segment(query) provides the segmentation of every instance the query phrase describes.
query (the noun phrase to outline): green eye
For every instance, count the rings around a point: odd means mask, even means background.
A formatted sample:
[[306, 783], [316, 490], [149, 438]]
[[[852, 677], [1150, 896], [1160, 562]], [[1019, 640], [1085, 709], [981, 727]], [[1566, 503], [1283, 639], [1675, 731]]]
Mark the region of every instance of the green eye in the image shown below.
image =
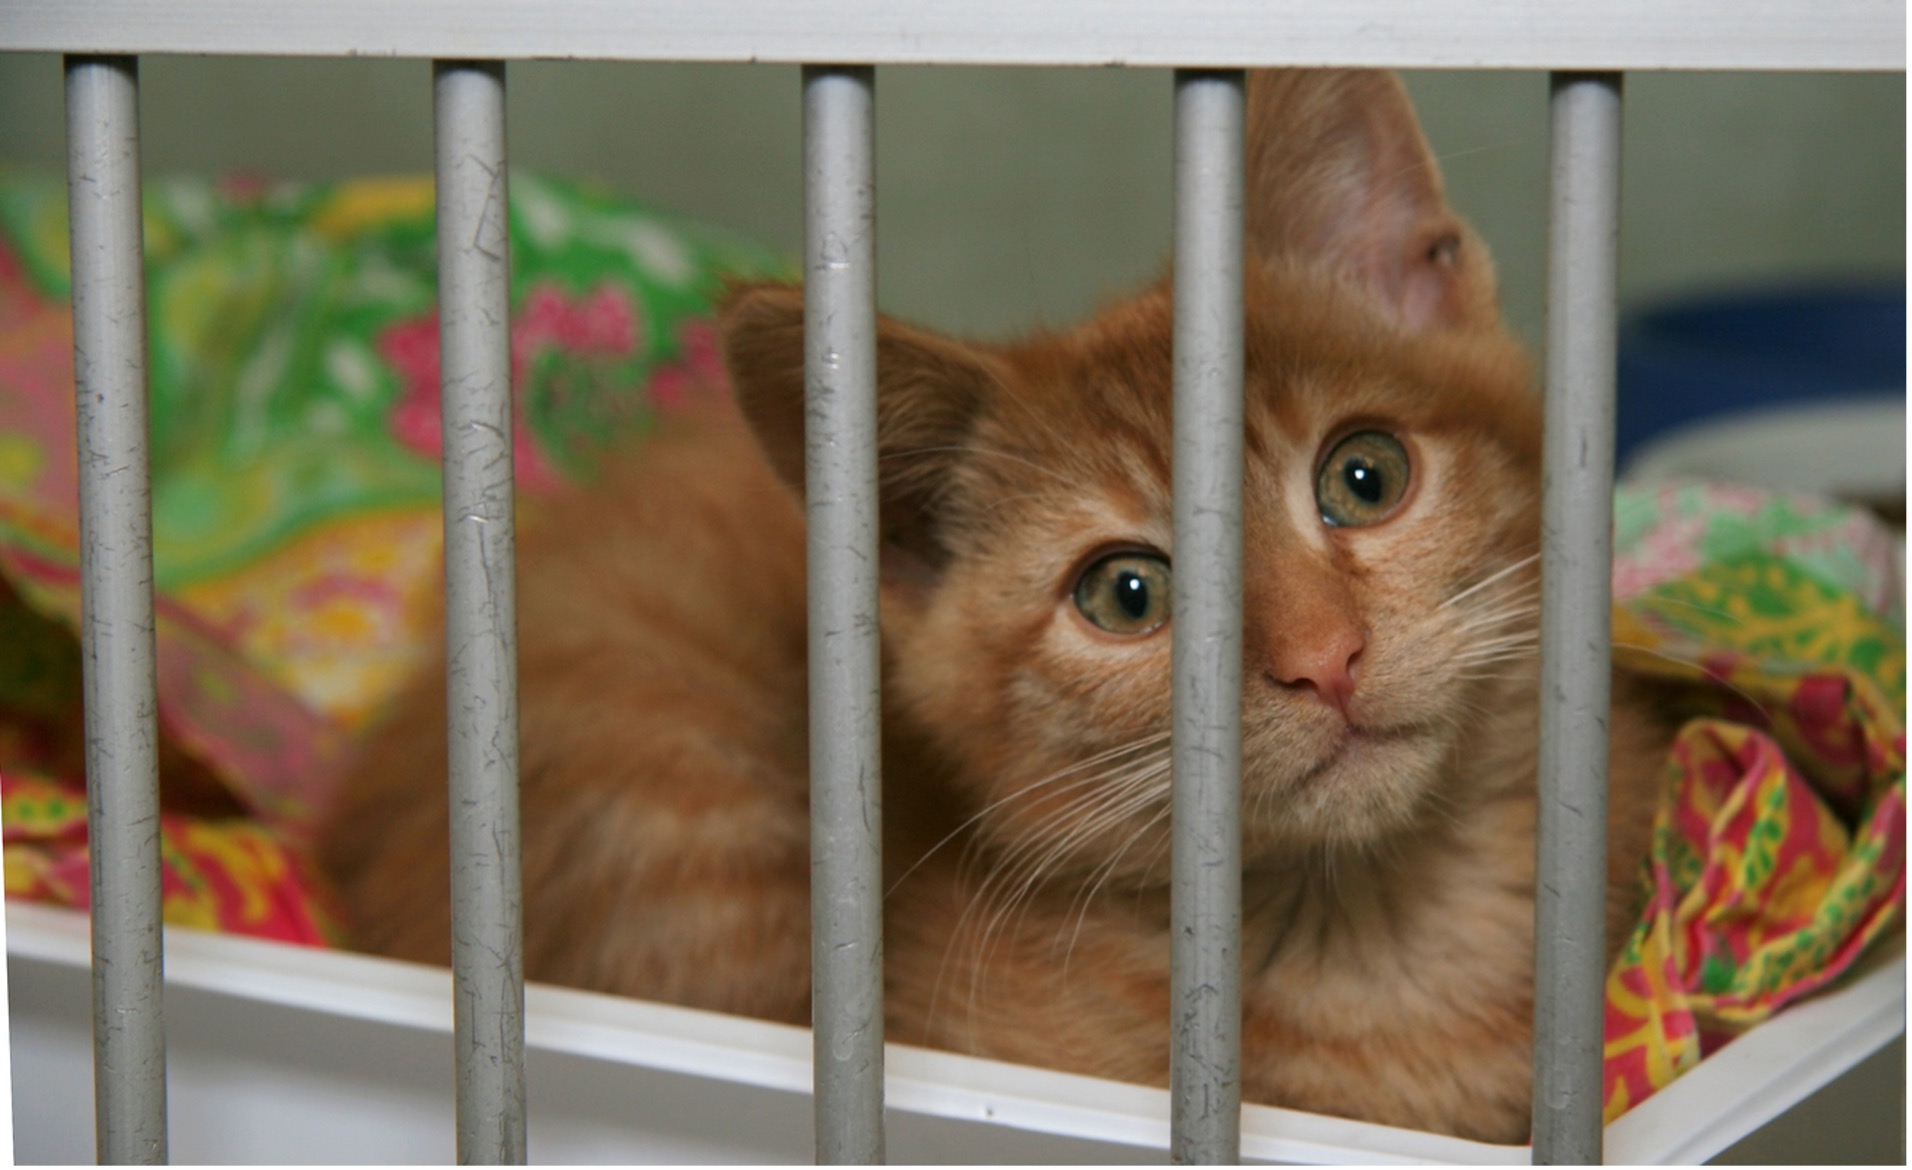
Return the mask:
[[1356, 527], [1377, 523], [1391, 514], [1402, 498], [1409, 483], [1410, 471], [1407, 451], [1395, 437], [1380, 431], [1362, 431], [1348, 436], [1336, 444], [1322, 464], [1316, 482], [1317, 501], [1323, 521], [1333, 527]]
[[1102, 558], [1087, 568], [1079, 578], [1074, 593], [1075, 605], [1086, 618], [1100, 628], [1115, 634], [1141, 634], [1155, 629], [1168, 621], [1170, 602], [1170, 572], [1167, 560], [1159, 556], [1125, 551]]

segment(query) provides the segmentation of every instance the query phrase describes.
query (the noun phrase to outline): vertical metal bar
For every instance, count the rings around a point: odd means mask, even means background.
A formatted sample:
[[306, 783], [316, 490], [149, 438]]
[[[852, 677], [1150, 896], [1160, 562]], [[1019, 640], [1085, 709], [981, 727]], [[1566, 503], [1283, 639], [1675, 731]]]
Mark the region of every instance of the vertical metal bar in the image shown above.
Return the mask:
[[878, 1163], [884, 1160], [880, 750], [875, 336], [874, 73], [870, 67], [807, 66], [803, 73], [806, 186], [806, 411], [812, 857], [813, 1011], [817, 1161], [824, 1164]]
[[82, 548], [82, 642], [89, 823], [97, 1156], [102, 1163], [163, 1164], [167, 1149], [155, 656], [137, 69], [135, 57], [73, 57], [65, 62], [68, 125], [70, 225]]
[[434, 65], [443, 442], [453, 938], [458, 1156], [463, 1164], [517, 1164], [525, 1162], [521, 881], [519, 853], [515, 582], [507, 203], [502, 62], [444, 62]]
[[1182, 71], [1176, 73], [1174, 298], [1173, 797], [1171, 1156], [1178, 1163], [1239, 1163], [1240, 965], [1241, 898], [1240, 771], [1243, 405], [1243, 189], [1244, 75], [1240, 72]]
[[1601, 1156], [1607, 773], [1611, 635], [1611, 551], [1621, 80], [1618, 74], [1555, 74], [1552, 84], [1552, 187], [1543, 523], [1539, 829], [1536, 928], [1534, 1160], [1539, 1163], [1597, 1164]]

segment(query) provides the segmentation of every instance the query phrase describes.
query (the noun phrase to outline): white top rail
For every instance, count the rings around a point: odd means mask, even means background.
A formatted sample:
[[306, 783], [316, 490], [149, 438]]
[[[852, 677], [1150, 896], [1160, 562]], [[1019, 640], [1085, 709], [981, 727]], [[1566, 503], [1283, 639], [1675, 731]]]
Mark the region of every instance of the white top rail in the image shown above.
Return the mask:
[[1904, 0], [1333, 0], [811, 0], [0, 0], [0, 50], [130, 54], [158, 53], [455, 58], [1173, 66], [1373, 65], [1403, 68], [1498, 68], [1564, 70], [1734, 69], [1904, 71], [1906, 44]]

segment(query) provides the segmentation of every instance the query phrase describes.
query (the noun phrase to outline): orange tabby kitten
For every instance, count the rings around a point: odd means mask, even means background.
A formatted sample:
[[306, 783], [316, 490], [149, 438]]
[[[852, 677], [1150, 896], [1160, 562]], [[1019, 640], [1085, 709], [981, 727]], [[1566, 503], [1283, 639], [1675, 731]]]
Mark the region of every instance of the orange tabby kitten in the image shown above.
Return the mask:
[[[1438, 175], [1397, 81], [1379, 72], [1253, 74], [1249, 85], [1244, 648], [1244, 1099], [1503, 1141], [1526, 1138], [1530, 1081], [1539, 419], [1526, 362], [1500, 323], [1485, 249], [1444, 204]], [[958, 342], [885, 321], [879, 339], [885, 682], [888, 1008], [892, 1039], [1136, 1081], [1165, 1083], [1168, 1064], [1168, 873], [1170, 290], [1157, 286], [1070, 331], [997, 347]], [[802, 300], [797, 290], [761, 286], [734, 294], [723, 313], [727, 357], [748, 429], [721, 408], [657, 437], [626, 467], [525, 535], [520, 572], [527, 976], [801, 1022], [808, 1004], [802, 525], [791, 491], [802, 483]], [[347, 784], [323, 844], [365, 948], [442, 962], [448, 952], [442, 666], [407, 693]], [[1619, 679], [1613, 717], [1609, 943], [1626, 928], [1666, 733]]]

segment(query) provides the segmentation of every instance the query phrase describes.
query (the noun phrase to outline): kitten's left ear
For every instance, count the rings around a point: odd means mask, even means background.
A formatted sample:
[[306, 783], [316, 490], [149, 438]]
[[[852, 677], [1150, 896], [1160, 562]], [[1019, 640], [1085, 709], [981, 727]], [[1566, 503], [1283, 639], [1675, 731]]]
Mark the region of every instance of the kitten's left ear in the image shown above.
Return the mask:
[[[877, 341], [880, 522], [885, 577], [919, 579], [940, 569], [948, 556], [943, 515], [951, 474], [982, 405], [1002, 380], [994, 359], [984, 350], [879, 316]], [[797, 286], [761, 285], [736, 288], [726, 298], [719, 315], [724, 354], [739, 405], [778, 475], [801, 496], [805, 485], [803, 290]]]
[[1265, 263], [1324, 265], [1354, 280], [1383, 311], [1413, 330], [1490, 328], [1499, 322], [1492, 265], [1482, 241], [1445, 203], [1441, 176], [1399, 79], [1384, 71], [1293, 69], [1254, 71], [1248, 77], [1245, 173], [1246, 226], [1250, 246]]

